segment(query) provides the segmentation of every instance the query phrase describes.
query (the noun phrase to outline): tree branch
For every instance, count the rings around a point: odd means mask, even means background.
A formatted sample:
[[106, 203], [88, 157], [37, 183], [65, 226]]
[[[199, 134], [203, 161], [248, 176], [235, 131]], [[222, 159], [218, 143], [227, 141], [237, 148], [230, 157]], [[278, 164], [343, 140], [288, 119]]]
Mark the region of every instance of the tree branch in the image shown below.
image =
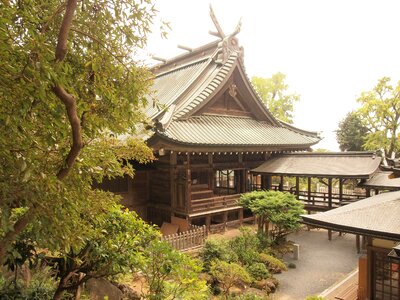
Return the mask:
[[66, 8], [66, 11], [63, 19], [58, 38], [58, 42], [56, 48], [55, 56], [57, 61], [63, 61], [67, 53], [67, 46], [68, 36], [74, 15], [77, 5], [77, 0], [68, 0]]
[[64, 179], [68, 174], [76, 159], [79, 153], [83, 146], [82, 134], [81, 129], [81, 123], [77, 111], [76, 99], [70, 94], [65, 91], [65, 89], [58, 85], [53, 88], [53, 90], [56, 95], [64, 104], [66, 108], [69, 121], [71, 125], [73, 143], [71, 148], [65, 160], [65, 165], [58, 171], [57, 178], [60, 180]]
[[[69, 122], [70, 122], [72, 134], [72, 146], [65, 160], [65, 164], [61, 168], [57, 174], [58, 180], [63, 180], [68, 174], [83, 146], [81, 127], [81, 123], [77, 111], [76, 100], [74, 96], [66, 92], [64, 88], [58, 84], [53, 87], [53, 91], [58, 98], [62, 101], [66, 109]], [[77, 5], [77, 0], [68, 0], [65, 13], [60, 30], [55, 55], [56, 61], [63, 61], [67, 53], [67, 47], [68, 37]]]

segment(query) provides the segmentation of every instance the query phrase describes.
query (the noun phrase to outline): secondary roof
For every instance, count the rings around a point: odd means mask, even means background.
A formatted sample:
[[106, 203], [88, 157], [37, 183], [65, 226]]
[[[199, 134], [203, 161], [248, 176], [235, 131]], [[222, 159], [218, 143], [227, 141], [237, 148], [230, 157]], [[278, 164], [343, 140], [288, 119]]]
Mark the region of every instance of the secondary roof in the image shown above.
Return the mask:
[[369, 152], [349, 152], [327, 153], [317, 153], [294, 153], [283, 155], [270, 159], [251, 171], [255, 173], [261, 173], [271, 175], [298, 176], [304, 176], [331, 178], [339, 177], [342, 178], [369, 178], [378, 170], [381, 160], [375, 153]]
[[352, 203], [326, 212], [315, 214], [302, 216], [303, 223], [314, 226], [327, 228], [345, 232], [366, 235], [379, 238], [383, 238], [398, 241], [400, 240], [400, 192], [390, 192], [381, 194]]

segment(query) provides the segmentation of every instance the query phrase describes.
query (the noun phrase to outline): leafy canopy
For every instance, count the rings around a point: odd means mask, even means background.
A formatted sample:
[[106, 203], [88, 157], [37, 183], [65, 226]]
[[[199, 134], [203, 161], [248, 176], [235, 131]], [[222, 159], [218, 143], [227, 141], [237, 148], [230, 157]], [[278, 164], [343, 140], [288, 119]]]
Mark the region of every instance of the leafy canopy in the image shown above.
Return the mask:
[[288, 94], [288, 85], [285, 83], [286, 75], [282, 73], [278, 72], [279, 73], [273, 74], [271, 78], [265, 78], [253, 76], [251, 80], [256, 90], [259, 94], [261, 98], [268, 108], [273, 115], [280, 120], [291, 124], [293, 121], [294, 104], [300, 100], [300, 96], [296, 94]]
[[384, 149], [386, 155], [391, 156], [399, 151], [399, 137], [400, 115], [400, 82], [398, 82], [396, 86], [390, 85], [390, 77], [382, 77], [371, 91], [363, 92], [357, 100], [362, 106], [357, 112], [361, 119], [363, 124], [368, 128], [369, 132], [366, 136], [364, 146], [365, 149], [370, 150]]
[[[134, 173], [129, 161], [134, 160], [145, 162], [152, 160], [152, 152], [138, 139], [117, 140], [108, 133], [139, 135], [138, 125], [146, 120], [140, 109], [146, 104], [145, 96], [151, 83], [151, 74], [134, 61], [134, 49], [143, 46], [155, 11], [150, 0], [136, 2], [124, 0], [106, 1], [85, 1], [69, 0], [65, 2], [53, 0], [0, 1], [0, 100], [0, 165], [0, 263], [4, 258], [4, 253], [19, 234], [30, 224], [41, 234], [49, 249], [60, 249], [82, 244], [86, 237], [92, 235], [87, 219], [81, 219], [82, 215], [94, 218], [106, 207], [118, 200], [110, 194], [90, 188], [94, 177], [99, 182], [104, 176], [111, 177]], [[11, 219], [14, 208], [25, 208], [25, 213], [16, 220]]]
[[277, 191], [272, 191], [255, 191], [243, 194], [241, 196], [239, 201], [242, 206], [251, 210], [258, 218], [258, 228], [260, 233], [264, 233], [268, 237], [277, 242], [293, 231], [299, 228], [300, 224], [301, 214], [305, 213], [303, 204], [293, 195], [288, 193]]
[[346, 116], [339, 124], [339, 128], [336, 132], [336, 138], [339, 145], [341, 151], [362, 151], [363, 147], [364, 141], [368, 132], [368, 128], [363, 124], [361, 119], [359, 115], [355, 112], [349, 112]]

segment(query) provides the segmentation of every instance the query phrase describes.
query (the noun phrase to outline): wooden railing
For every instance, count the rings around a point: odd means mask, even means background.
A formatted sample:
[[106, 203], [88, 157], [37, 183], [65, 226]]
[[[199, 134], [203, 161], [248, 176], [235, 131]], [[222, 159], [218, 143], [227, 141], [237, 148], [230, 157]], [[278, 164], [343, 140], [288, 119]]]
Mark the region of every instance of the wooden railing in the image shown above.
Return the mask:
[[186, 251], [195, 250], [201, 248], [204, 244], [207, 234], [206, 226], [199, 226], [191, 225], [191, 228], [187, 231], [162, 237], [163, 240], [167, 242], [173, 247], [178, 250], [182, 251]]
[[235, 195], [230, 195], [222, 196], [207, 198], [192, 200], [191, 205], [191, 212], [196, 212], [207, 211], [216, 209], [220, 209], [228, 207], [230, 207], [238, 205], [238, 200], [240, 196], [240, 194], [233, 194]]
[[[352, 193], [354, 194], [346, 193], [341, 194], [332, 192], [331, 195], [331, 199], [328, 192], [312, 192], [308, 193], [308, 191], [298, 191], [298, 199], [302, 201], [305, 205], [305, 209], [312, 211], [314, 210], [319, 211], [323, 211], [335, 208], [358, 201], [359, 200], [366, 198], [366, 194]], [[291, 193], [296, 194], [295, 189], [285, 190], [282, 191]], [[278, 190], [278, 187], [273, 186], [273, 190]]]

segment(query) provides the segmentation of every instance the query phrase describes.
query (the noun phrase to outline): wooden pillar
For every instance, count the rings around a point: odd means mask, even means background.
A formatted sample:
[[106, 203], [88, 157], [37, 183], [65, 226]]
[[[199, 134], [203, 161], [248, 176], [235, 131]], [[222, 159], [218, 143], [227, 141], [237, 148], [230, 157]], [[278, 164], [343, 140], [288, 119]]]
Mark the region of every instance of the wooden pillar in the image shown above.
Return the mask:
[[366, 188], [366, 197], [371, 197], [371, 192], [370, 188]]
[[328, 229], [328, 240], [331, 241], [332, 239], [332, 230], [330, 229]]
[[360, 237], [360, 236], [358, 233], [356, 236], [356, 245], [358, 255], [360, 253], [361, 253]]
[[225, 211], [223, 214], [223, 224], [224, 232], [226, 231], [228, 218], [228, 211]]
[[329, 209], [332, 209], [333, 205], [332, 207], [332, 178], [328, 178], [328, 205]]
[[207, 234], [210, 233], [211, 221], [211, 215], [206, 215], [206, 228]]
[[190, 157], [190, 153], [187, 153], [186, 162], [186, 210], [189, 214], [191, 211], [191, 170]]
[[282, 174], [280, 177], [279, 190], [279, 191], [283, 191], [283, 182], [284, 178]]
[[345, 180], [340, 178], [339, 179], [339, 200], [341, 205], [343, 198], [343, 184]]
[[295, 190], [296, 198], [299, 199], [299, 178], [300, 177], [296, 176], [296, 185]]
[[177, 207], [177, 167], [176, 169], [177, 163], [177, 153], [175, 152], [171, 152], [170, 157], [170, 195], [171, 201], [172, 213]]
[[[307, 177], [307, 195], [308, 201], [310, 204], [311, 200], [311, 177]], [[314, 206], [314, 203], [313, 204]]]
[[243, 208], [240, 208], [239, 211], [239, 216], [240, 226], [241, 224], [242, 226], [244, 217], [243, 212]]
[[271, 190], [272, 186], [272, 176], [270, 175], [265, 175], [265, 189], [267, 190]]

